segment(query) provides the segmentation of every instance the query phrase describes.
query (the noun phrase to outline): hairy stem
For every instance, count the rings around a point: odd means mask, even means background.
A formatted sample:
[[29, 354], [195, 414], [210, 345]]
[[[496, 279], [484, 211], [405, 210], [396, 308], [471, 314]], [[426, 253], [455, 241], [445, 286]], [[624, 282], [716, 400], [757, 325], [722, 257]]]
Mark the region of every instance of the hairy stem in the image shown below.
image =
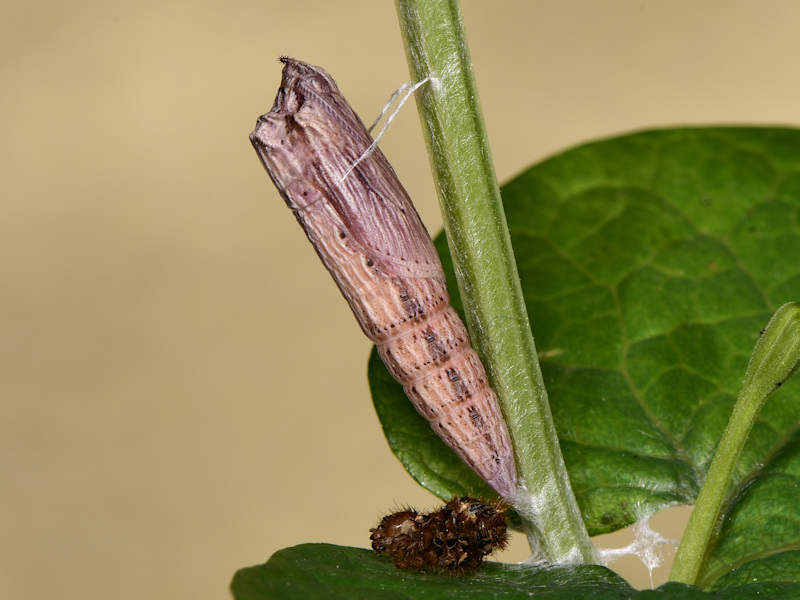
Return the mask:
[[800, 303], [788, 303], [779, 308], [763, 332], [754, 349], [745, 377], [743, 385], [700, 492], [675, 558], [669, 580], [695, 585], [701, 585], [701, 570], [711, 537], [721, 517], [721, 509], [729, 491], [732, 476], [742, 450], [757, 417], [766, 399], [796, 372], [800, 363]]
[[514, 504], [524, 519], [532, 549], [553, 563], [595, 562], [595, 554], [572, 491], [559, 446], [531, 332], [481, 113], [458, 0], [396, 0], [411, 76], [416, 81], [431, 79], [416, 95], [460, 290], [473, 345], [482, 357], [500, 401], [514, 445], [520, 486]]

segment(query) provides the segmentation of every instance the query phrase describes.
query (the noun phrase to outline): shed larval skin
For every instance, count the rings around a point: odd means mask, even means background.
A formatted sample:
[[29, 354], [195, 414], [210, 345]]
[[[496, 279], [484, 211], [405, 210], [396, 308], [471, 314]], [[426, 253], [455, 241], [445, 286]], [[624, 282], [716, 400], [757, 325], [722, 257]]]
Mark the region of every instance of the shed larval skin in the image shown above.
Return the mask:
[[376, 344], [380, 355], [393, 377], [401, 383], [418, 412], [430, 422], [432, 428], [461, 458], [503, 498], [512, 498], [516, 487], [516, 469], [509, 434], [485, 370], [476, 352], [471, 348], [466, 328], [450, 302], [442, 266], [431, 240], [412, 203], [381, 150], [376, 147], [364, 157], [374, 140], [324, 69], [284, 57], [283, 79], [272, 110], [259, 118], [251, 139], [262, 163], [349, 304], [364, 333]]

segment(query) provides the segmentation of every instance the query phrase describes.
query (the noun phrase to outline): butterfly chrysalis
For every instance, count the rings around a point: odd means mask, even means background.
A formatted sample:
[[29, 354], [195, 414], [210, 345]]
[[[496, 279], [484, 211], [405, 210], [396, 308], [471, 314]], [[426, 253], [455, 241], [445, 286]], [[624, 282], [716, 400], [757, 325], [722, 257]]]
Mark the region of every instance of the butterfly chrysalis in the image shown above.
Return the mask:
[[516, 488], [516, 468], [509, 434], [485, 370], [476, 352], [471, 348], [467, 331], [457, 312], [450, 305], [444, 273], [435, 248], [408, 195], [379, 147], [367, 153], [373, 141], [364, 125], [342, 95], [333, 79], [323, 69], [285, 57], [282, 81], [272, 110], [259, 118], [251, 140], [263, 164], [344, 295], [364, 332], [377, 346], [380, 355], [393, 377], [401, 383], [418, 412], [430, 422], [432, 428], [459, 456], [502, 497], [511, 499]]

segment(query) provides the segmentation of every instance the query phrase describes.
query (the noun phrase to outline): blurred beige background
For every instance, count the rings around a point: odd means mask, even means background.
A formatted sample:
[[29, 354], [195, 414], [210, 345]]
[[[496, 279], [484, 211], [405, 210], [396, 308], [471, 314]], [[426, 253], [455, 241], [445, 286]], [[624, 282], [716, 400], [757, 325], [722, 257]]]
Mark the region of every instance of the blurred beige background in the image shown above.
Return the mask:
[[[368, 547], [368, 530], [384, 510], [401, 503], [429, 508], [435, 499], [413, 482], [390, 453], [372, 409], [365, 376], [369, 344], [266, 175], [247, 140], [256, 118], [270, 108], [281, 76], [276, 57], [285, 53], [328, 69], [364, 120], [370, 122], [394, 90], [409, 78], [392, 1], [314, 1], [240, 0], [192, 2], [177, 0], [34, 2], [7, 0], [0, 5], [0, 403], [0, 597], [19, 599], [225, 598], [235, 569], [265, 561], [277, 549], [310, 541]], [[651, 126], [718, 123], [800, 124], [800, 3], [789, 0], [517, 1], [464, 0], [464, 14], [494, 157], [501, 182], [547, 155], [590, 139]], [[409, 103], [381, 143], [433, 233], [441, 227], [415, 107]], [[517, 539], [506, 561], [525, 557], [524, 540]], [[646, 586], [644, 568], [633, 566], [628, 574]]]

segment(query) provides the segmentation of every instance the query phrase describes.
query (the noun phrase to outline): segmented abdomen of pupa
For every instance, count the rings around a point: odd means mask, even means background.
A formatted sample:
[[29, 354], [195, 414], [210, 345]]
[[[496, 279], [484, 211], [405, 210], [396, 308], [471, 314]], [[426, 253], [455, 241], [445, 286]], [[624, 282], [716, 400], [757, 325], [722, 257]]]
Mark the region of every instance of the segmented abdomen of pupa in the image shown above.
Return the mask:
[[[503, 497], [510, 498], [516, 486], [516, 470], [508, 431], [499, 409], [499, 402], [488, 382], [488, 376], [479, 357], [470, 344], [466, 328], [457, 312], [448, 304], [440, 301], [430, 313], [425, 312], [399, 326], [397, 336], [377, 345], [378, 352], [393, 377], [402, 384], [407, 395], [419, 413], [428, 420], [435, 431], [466, 463]], [[448, 300], [447, 291], [443, 289], [442, 297]]]
[[[328, 244], [314, 243], [324, 263], [335, 260], [339, 268], [330, 270], [363, 330], [376, 345], [379, 354], [392, 376], [402, 384], [407, 395], [417, 410], [449, 447], [502, 497], [511, 498], [516, 487], [516, 468], [509, 434], [495, 393], [489, 385], [487, 374], [479, 357], [471, 346], [465, 325], [451, 305], [445, 279], [437, 256], [425, 268], [440, 270], [440, 276], [417, 277], [385, 273], [392, 266], [371, 257], [341, 229], [336, 236], [327, 236]], [[326, 210], [321, 206], [303, 215], [302, 220], [315, 219], [314, 212]], [[318, 220], [331, 224], [331, 214]], [[321, 222], [310, 230], [320, 232]]]

